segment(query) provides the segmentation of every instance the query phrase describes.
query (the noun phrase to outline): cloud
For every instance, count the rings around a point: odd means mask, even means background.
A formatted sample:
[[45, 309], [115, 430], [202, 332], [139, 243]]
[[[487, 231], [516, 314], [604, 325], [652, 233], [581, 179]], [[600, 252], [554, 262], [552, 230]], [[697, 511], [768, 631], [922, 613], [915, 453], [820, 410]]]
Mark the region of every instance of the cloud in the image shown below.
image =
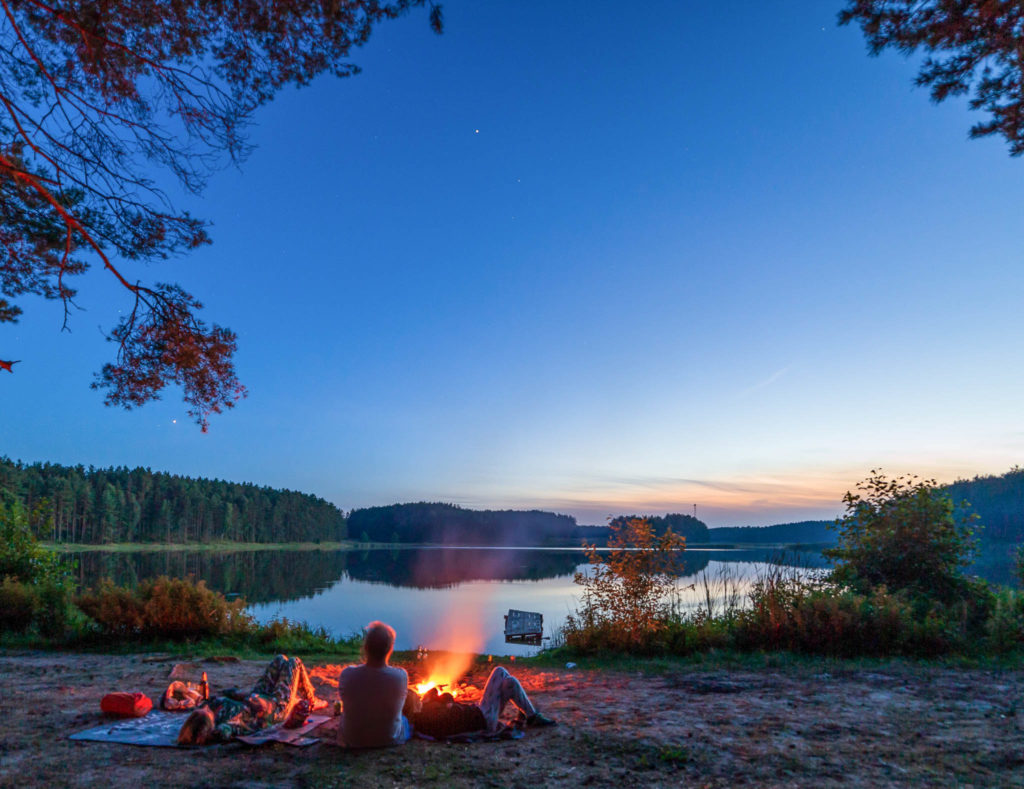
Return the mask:
[[794, 364], [790, 364], [774, 372], [766, 378], [739, 392], [736, 396], [737, 399], [742, 399], [759, 390], [769, 387], [790, 371]]

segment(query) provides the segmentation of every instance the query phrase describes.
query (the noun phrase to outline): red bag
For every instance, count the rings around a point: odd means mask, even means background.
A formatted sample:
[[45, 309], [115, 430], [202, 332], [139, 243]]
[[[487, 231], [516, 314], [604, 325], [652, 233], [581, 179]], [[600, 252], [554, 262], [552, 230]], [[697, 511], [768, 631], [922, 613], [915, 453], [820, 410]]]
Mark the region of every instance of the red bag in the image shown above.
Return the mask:
[[107, 714], [123, 717], [141, 717], [147, 714], [152, 708], [152, 701], [144, 694], [140, 692], [117, 692], [105, 695], [101, 701], [101, 711]]

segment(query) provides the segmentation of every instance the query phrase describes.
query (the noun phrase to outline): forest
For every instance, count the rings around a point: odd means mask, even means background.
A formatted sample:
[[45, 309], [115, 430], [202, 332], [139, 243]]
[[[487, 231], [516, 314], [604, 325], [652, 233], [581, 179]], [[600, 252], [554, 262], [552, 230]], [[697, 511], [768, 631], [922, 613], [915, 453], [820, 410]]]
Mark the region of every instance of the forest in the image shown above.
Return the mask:
[[708, 529], [708, 541], [716, 543], [801, 543], [812, 544], [837, 542], [837, 533], [833, 530], [834, 521], [817, 520], [778, 524], [767, 526], [719, 527]]
[[127, 542], [202, 543], [216, 541], [253, 542], [304, 542], [339, 541], [346, 538], [345, 516], [335, 505], [313, 495], [247, 484], [186, 477], [147, 469], [72, 467], [49, 463], [24, 464], [0, 457], [0, 490], [19, 499], [30, 513], [38, 538], [54, 542], [92, 544]]
[[573, 538], [578, 528], [574, 517], [536, 510], [526, 511], [503, 510], [499, 511], [465, 509], [452, 504], [419, 502], [357, 509], [349, 513], [348, 530], [353, 539], [371, 542], [398, 542], [476, 545], [557, 545]]
[[663, 516], [646, 516], [634, 515], [617, 517], [609, 523], [613, 526], [621, 526], [631, 519], [644, 518], [650, 522], [656, 534], [662, 534], [666, 529], [671, 528], [673, 532], [686, 538], [687, 542], [694, 542], [705, 543], [709, 541], [708, 535], [709, 529], [705, 523], [690, 515], [675, 513], [669, 513]]
[[[380, 542], [523, 546], [578, 546], [584, 542], [604, 545], [609, 527], [578, 525], [574, 517], [536, 510], [473, 510], [446, 503], [406, 503], [352, 510], [348, 518], [333, 504], [313, 495], [250, 484], [187, 477], [141, 468], [98, 468], [44, 463], [23, 464], [0, 456], [0, 495], [12, 495], [24, 504], [40, 539], [62, 543], [101, 544], [122, 542], [187, 544], [220, 541], [265, 543], [276, 542], [331, 542], [349, 539]], [[986, 543], [1024, 542], [1024, 469], [1015, 468], [1006, 473], [959, 480], [943, 488], [961, 510], [978, 514], [979, 536]], [[691, 515], [673, 513], [649, 517], [658, 533], [669, 527], [692, 543], [832, 543], [837, 539], [831, 521], [806, 521], [773, 525], [711, 528]]]
[[1015, 467], [1003, 475], [977, 476], [970, 480], [959, 480], [945, 487], [954, 503], [962, 511], [975, 513], [982, 528], [979, 535], [982, 540], [994, 542], [1024, 542], [1024, 469]]

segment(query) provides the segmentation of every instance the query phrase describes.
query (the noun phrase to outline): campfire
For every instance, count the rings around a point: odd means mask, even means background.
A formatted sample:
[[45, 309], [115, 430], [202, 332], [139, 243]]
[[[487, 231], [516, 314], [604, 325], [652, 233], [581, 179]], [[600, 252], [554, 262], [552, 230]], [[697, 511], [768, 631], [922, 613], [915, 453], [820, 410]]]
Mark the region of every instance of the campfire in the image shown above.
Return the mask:
[[422, 696], [432, 689], [436, 688], [439, 693], [447, 692], [456, 697], [459, 693], [457, 688], [453, 686], [449, 686], [449, 683], [438, 683], [432, 680], [417, 684], [412, 688], [418, 695]]
[[419, 660], [424, 669], [426, 677], [412, 686], [413, 690], [421, 697], [434, 687], [441, 693], [448, 692], [455, 698], [460, 695], [459, 681], [466, 675], [472, 664], [472, 654], [446, 652], [432, 655], [421, 649], [418, 655]]
[[460, 600], [457, 608], [438, 620], [430, 636], [431, 646], [441, 647], [445, 651], [429, 651], [422, 646], [418, 649], [416, 666], [409, 669], [411, 687], [421, 697], [433, 688], [464, 700], [473, 695], [474, 688], [463, 681], [470, 672], [475, 654], [481, 651], [484, 645], [487, 626], [479, 597]]

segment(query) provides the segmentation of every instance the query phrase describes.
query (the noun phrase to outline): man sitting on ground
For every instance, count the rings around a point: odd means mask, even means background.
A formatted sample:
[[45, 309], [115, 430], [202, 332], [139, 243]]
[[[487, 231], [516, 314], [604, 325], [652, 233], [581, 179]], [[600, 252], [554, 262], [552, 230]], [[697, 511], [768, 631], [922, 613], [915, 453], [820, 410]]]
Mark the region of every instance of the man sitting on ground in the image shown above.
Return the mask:
[[339, 743], [345, 747], [356, 748], [380, 747], [404, 744], [410, 737], [411, 731], [408, 719], [402, 714], [408, 691], [408, 676], [405, 670], [387, 665], [395, 643], [395, 631], [383, 622], [375, 621], [366, 627], [362, 650], [364, 664], [345, 667], [339, 678], [339, 694], [343, 708], [342, 719], [339, 728]]
[[438, 739], [477, 732], [494, 735], [500, 728], [500, 714], [509, 700], [518, 708], [527, 726], [552, 726], [557, 722], [536, 710], [519, 681], [500, 665], [493, 670], [485, 686], [481, 700], [478, 704], [456, 703], [450, 693], [439, 693], [434, 687], [424, 695], [421, 709], [413, 714], [411, 718], [416, 731]]

